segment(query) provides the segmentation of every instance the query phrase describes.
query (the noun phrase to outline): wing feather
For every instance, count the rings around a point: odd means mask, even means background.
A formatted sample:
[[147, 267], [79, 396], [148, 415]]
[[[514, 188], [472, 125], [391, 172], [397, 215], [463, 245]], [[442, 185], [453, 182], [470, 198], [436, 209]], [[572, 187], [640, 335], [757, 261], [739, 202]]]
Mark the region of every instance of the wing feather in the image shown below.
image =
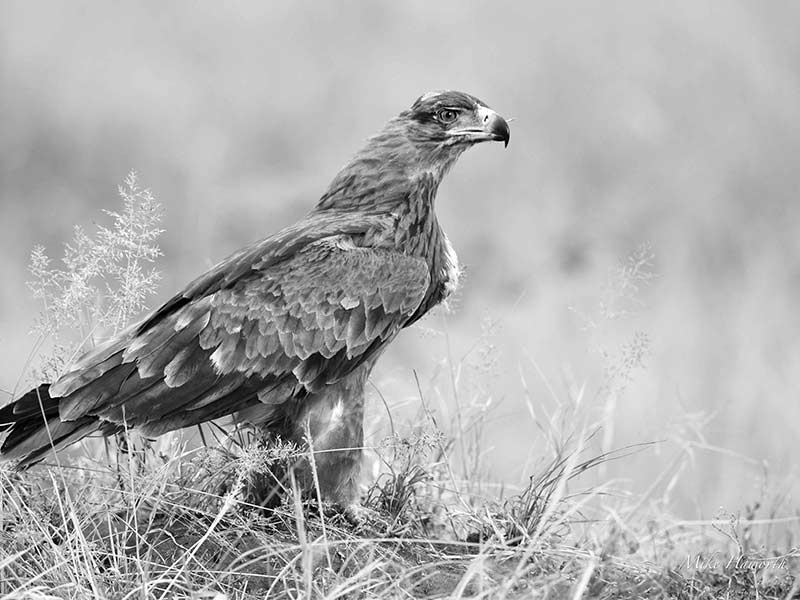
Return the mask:
[[180, 387], [184, 385], [199, 372], [207, 363], [209, 359], [209, 352], [203, 348], [199, 343], [189, 345], [181, 350], [164, 369], [164, 375], [167, 385], [174, 388]]
[[134, 363], [123, 363], [105, 372], [101, 377], [93, 380], [64, 397], [59, 404], [59, 415], [61, 420], [70, 421], [84, 416], [93, 414], [96, 409], [112, 401], [118, 401], [120, 392], [126, 381], [137, 371]]
[[199, 333], [207, 326], [210, 314], [206, 313], [191, 321], [184, 327], [179, 329], [179, 318], [171, 329], [167, 324], [167, 320], [157, 326], [166, 330], [155, 339], [152, 345], [145, 346], [142, 351], [133, 355], [137, 364], [139, 373], [142, 378], [163, 375], [165, 367], [174, 359], [175, 355], [188, 345], [194, 343]]
[[67, 395], [75, 390], [79, 389], [96, 380], [112, 369], [122, 364], [123, 360], [123, 353], [121, 349], [89, 367], [82, 369], [74, 369], [60, 378], [54, 394]]
[[350, 352], [356, 352], [366, 341], [365, 329], [366, 323], [366, 318], [365, 309], [363, 303], [359, 303], [349, 311], [349, 316], [346, 337], [346, 344]]

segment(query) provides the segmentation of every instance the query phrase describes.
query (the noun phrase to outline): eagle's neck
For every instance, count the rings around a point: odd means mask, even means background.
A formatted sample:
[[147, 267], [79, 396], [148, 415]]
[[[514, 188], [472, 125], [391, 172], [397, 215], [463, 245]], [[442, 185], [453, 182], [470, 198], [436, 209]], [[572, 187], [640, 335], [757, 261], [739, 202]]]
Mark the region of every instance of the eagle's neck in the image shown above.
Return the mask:
[[[383, 130], [369, 139], [365, 145], [335, 177], [314, 210], [334, 210], [379, 213], [389, 212], [410, 200], [423, 200], [433, 203], [440, 182], [464, 150], [465, 146], [455, 146], [432, 140], [425, 140], [414, 136], [402, 115], [389, 122]], [[421, 183], [425, 186], [425, 193], [421, 197], [416, 193]]]

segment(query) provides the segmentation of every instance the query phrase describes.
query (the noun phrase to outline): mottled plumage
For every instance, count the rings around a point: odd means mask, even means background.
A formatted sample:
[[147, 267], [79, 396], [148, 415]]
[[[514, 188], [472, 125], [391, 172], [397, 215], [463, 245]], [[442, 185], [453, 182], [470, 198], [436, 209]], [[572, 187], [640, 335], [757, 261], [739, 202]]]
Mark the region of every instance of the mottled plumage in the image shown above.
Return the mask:
[[319, 455], [317, 466], [326, 468], [321, 488], [328, 499], [348, 505], [355, 500], [362, 431], [363, 388], [379, 352], [405, 327], [416, 321], [451, 292], [457, 283], [458, 269], [454, 253], [434, 214], [434, 199], [442, 177], [466, 148], [480, 141], [509, 141], [509, 129], [504, 120], [474, 97], [458, 92], [437, 92], [424, 95], [377, 133], [334, 179], [314, 210], [302, 221], [237, 252], [192, 283], [141, 322], [103, 346], [81, 357], [66, 374], [51, 385], [43, 384], [0, 410], [1, 454], [23, 468], [39, 460], [53, 447], [60, 448], [96, 431], [107, 436], [127, 426], [154, 435], [232, 414], [299, 442], [308, 426], [316, 449], [351, 448]]

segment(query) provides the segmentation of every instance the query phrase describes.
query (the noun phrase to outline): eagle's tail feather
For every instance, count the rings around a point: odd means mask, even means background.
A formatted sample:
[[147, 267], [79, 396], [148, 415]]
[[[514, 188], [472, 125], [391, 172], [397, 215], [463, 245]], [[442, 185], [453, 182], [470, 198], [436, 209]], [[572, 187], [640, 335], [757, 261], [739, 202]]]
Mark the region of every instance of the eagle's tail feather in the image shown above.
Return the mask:
[[16, 461], [15, 468], [24, 469], [43, 459], [52, 450], [58, 450], [96, 431], [103, 429], [104, 423], [95, 417], [85, 417], [70, 421], [61, 421], [59, 417], [59, 399], [52, 399], [49, 394], [49, 384], [42, 384], [0, 410], [0, 459]]

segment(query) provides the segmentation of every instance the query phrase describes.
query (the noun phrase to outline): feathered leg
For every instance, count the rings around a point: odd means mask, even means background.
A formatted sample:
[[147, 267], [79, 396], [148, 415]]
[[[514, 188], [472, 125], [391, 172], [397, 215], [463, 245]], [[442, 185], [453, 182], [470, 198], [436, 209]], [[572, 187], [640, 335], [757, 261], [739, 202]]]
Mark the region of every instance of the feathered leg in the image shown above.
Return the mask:
[[363, 445], [364, 388], [373, 364], [368, 364], [361, 367], [345, 378], [303, 401], [303, 410], [294, 424], [293, 439], [304, 443], [314, 453], [294, 470], [306, 493], [314, 494], [317, 483], [323, 500], [335, 503], [346, 509], [358, 504]]

